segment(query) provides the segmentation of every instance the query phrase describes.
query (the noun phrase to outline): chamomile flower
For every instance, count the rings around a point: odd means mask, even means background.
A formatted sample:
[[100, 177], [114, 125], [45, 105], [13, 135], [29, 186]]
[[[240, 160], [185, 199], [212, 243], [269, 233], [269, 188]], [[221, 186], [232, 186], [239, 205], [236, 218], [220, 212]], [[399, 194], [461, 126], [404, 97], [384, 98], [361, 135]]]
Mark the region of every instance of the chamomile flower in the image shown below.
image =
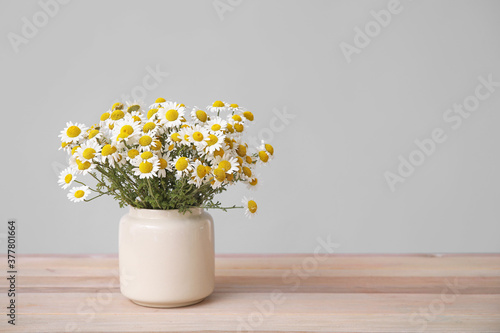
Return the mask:
[[191, 175], [191, 177], [188, 183], [193, 184], [197, 187], [199, 188], [201, 186], [207, 175], [207, 166], [203, 164], [200, 160], [196, 160], [193, 165], [193, 169], [194, 169]]
[[68, 188], [73, 182], [76, 178], [74, 169], [70, 167], [68, 167], [61, 172], [59, 176], [58, 184], [64, 189]]
[[253, 178], [252, 178], [248, 180], [247, 185], [247, 189], [254, 191], [256, 191], [260, 186], [258, 176]]
[[227, 106], [228, 110], [233, 114], [239, 112], [241, 112], [243, 110], [238, 104], [234, 103], [229, 103]]
[[164, 154], [159, 156], [159, 166], [158, 177], [162, 178], [167, 176], [167, 171], [172, 171], [172, 161], [168, 154]]
[[125, 105], [125, 109], [128, 113], [137, 112], [142, 112], [142, 108], [141, 105], [144, 104], [140, 101], [135, 100], [133, 101], [126, 101]]
[[206, 140], [207, 144], [204, 148], [205, 153], [208, 154], [212, 154], [216, 151], [223, 148], [225, 136], [221, 133], [219, 132], [217, 133], [210, 133], [207, 138]]
[[227, 121], [219, 117], [214, 117], [212, 120], [208, 121], [206, 126], [211, 133], [222, 133], [226, 130], [227, 126]]
[[183, 139], [183, 138], [179, 132], [172, 131], [167, 138], [167, 143], [170, 145], [180, 144]]
[[185, 131], [188, 136], [188, 141], [192, 143], [193, 143], [198, 150], [202, 151], [203, 149], [207, 144], [206, 140], [210, 139], [209, 138], [209, 133], [207, 129], [198, 125], [194, 125], [193, 127], [189, 128]]
[[159, 125], [160, 124], [156, 121], [153, 121], [149, 120], [149, 121], [143, 123], [142, 126], [142, 132], [147, 135], [152, 136], [154, 136], [158, 134], [162, 134], [163, 130], [162, 131], [163, 127]]
[[159, 158], [155, 155], [148, 151], [142, 154], [148, 153], [148, 158], [144, 159], [141, 158], [140, 161], [135, 168], [131, 169], [137, 177], [138, 175], [140, 179], [147, 178], [151, 178], [156, 177], [160, 166]]
[[103, 138], [103, 134], [100, 130], [95, 127], [97, 126], [93, 126], [93, 127], [87, 130], [87, 139], [92, 140], [90, 139], [99, 140]]
[[90, 193], [90, 190], [88, 186], [81, 186], [79, 187], [73, 187], [67, 195], [68, 199], [73, 202], [79, 202], [83, 201], [87, 198]]
[[238, 162], [236, 158], [227, 153], [226, 153], [222, 156], [218, 156], [214, 159], [213, 164], [214, 164], [216, 169], [220, 169], [224, 170], [227, 174], [231, 174], [234, 172], [238, 171]]
[[158, 97], [152, 105], [150, 105], [150, 109], [158, 108], [163, 105], [162, 104], [167, 102], [166, 99], [160, 97], [159, 99]]
[[70, 122], [66, 122], [66, 128], [62, 130], [59, 136], [60, 137], [62, 142], [69, 143], [75, 143], [83, 139], [88, 128], [83, 124]]
[[272, 159], [274, 156], [274, 147], [272, 145], [268, 144], [266, 144], [262, 139], [261, 144], [258, 148], [261, 151], [265, 151]]
[[140, 123], [135, 121], [131, 118], [127, 117], [127, 118], [120, 121], [115, 124], [112, 135], [113, 137], [113, 142], [124, 142], [128, 144], [135, 144], [140, 139], [141, 133]]
[[227, 108], [226, 103], [222, 101], [218, 100], [213, 103], [212, 106], [207, 106], [207, 111], [211, 111], [210, 112], [219, 114], [221, 112], [225, 111]]
[[185, 107], [180, 104], [170, 102], [165, 105], [165, 107], [158, 110], [158, 118], [161, 124], [169, 128], [179, 126], [182, 124], [182, 120], [184, 116], [185, 111]]
[[114, 167], [115, 164], [123, 160], [124, 160], [121, 155], [120, 152], [122, 146], [118, 144], [107, 144], [102, 147], [101, 154], [101, 162], [104, 163], [108, 162], [110, 166]]
[[79, 161], [84, 162], [91, 162], [95, 159], [100, 155], [101, 147], [97, 142], [96, 140], [88, 140], [80, 146], [76, 151], [76, 157]]
[[192, 130], [192, 128], [191, 127], [187, 125], [183, 125], [179, 131], [179, 135], [180, 141], [178, 142], [182, 145], [191, 145], [190, 134]]
[[125, 115], [124, 119], [131, 120], [139, 124], [143, 124], [142, 123], [145, 119], [144, 114], [138, 111], [132, 111], [130, 112], [126, 112]]
[[[148, 151], [153, 149], [157, 147], [157, 142], [159, 142], [157, 137], [144, 134], [139, 138], [138, 143], [138, 148], [141, 152], [144, 151]], [[160, 146], [161, 148], [161, 144], [160, 142]]]
[[126, 154], [126, 160], [130, 162], [134, 160], [138, 155], [139, 157], [140, 153], [138, 149], [132, 148], [133, 149], [129, 149]]
[[115, 123], [125, 118], [126, 113], [127, 112], [121, 109], [116, 109], [112, 111], [111, 111], [109, 119], [107, 120], [107, 124], [110, 130], [114, 129]]
[[176, 178], [178, 179], [183, 176], [185, 175], [189, 175], [193, 168], [192, 164], [190, 162], [189, 158], [181, 156], [178, 156], [173, 162], [173, 164], [175, 168], [176, 174]]
[[77, 174], [85, 175], [93, 171], [96, 167], [95, 163], [91, 161], [81, 161], [75, 152], [75, 155], [71, 156], [69, 162], [70, 166], [75, 172]]
[[206, 123], [208, 120], [208, 116], [206, 112], [197, 108], [198, 107], [194, 107], [191, 112], [191, 117], [195, 122], [196, 123]]
[[212, 170], [212, 174], [213, 176], [211, 182], [211, 187], [214, 189], [220, 188], [225, 181], [227, 176], [225, 170], [221, 168], [217, 168]]
[[251, 218], [256, 215], [257, 211], [257, 203], [252, 199], [254, 198], [249, 198], [243, 197], [242, 203], [243, 203], [245, 211], [245, 215], [249, 218]]

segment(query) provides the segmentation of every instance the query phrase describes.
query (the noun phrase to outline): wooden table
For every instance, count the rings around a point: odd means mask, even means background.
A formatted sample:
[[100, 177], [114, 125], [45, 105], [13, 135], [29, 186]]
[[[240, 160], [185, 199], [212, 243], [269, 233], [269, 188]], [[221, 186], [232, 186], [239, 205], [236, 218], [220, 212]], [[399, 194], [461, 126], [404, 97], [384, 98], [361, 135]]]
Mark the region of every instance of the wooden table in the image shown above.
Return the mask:
[[[127, 332], [206, 331], [304, 332], [308, 331], [349, 332], [500, 332], [500, 254], [471, 255], [312, 255], [219, 255], [216, 260], [216, 290], [210, 297], [197, 305], [173, 309], [157, 309], [138, 306], [122, 296], [119, 289], [117, 255], [19, 255], [17, 259], [17, 326], [7, 325], [7, 279], [1, 279], [1, 332]], [[2, 256], [2, 268], [6, 267], [6, 257]]]

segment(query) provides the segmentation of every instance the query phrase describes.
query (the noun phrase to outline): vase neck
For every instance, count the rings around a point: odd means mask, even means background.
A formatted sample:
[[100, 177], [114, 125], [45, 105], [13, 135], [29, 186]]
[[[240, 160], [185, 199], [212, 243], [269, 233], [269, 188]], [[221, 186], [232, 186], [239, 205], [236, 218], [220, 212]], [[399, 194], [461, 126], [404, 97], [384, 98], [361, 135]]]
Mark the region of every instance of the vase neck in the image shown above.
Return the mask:
[[178, 209], [172, 210], [145, 209], [141, 209], [133, 207], [130, 207], [129, 213], [131, 216], [143, 218], [154, 219], [160, 219], [172, 217], [187, 216], [194, 216], [203, 214], [204, 209], [199, 207], [193, 207], [189, 209], [192, 212], [186, 211], [184, 215]]

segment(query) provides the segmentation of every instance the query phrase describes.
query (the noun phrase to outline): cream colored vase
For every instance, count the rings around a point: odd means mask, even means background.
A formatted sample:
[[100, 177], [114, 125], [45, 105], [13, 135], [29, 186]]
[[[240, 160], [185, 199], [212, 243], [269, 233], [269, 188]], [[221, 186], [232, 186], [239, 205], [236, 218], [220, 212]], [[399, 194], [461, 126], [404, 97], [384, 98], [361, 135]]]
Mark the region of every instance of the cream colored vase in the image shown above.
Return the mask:
[[211, 294], [214, 289], [214, 239], [213, 220], [210, 214], [201, 208], [192, 208], [191, 213], [187, 212], [183, 214], [176, 210], [154, 210], [130, 208], [130, 212], [122, 217], [119, 228], [119, 253], [120, 287], [122, 294], [137, 304], [152, 307], [178, 307], [198, 303]]

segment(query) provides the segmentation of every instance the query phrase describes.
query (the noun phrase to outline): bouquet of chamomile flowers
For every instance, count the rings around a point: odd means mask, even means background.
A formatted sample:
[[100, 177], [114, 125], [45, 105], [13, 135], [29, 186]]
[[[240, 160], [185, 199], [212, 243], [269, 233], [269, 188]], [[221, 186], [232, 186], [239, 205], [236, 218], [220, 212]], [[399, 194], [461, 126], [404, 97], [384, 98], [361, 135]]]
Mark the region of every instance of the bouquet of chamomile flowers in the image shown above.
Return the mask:
[[[69, 167], [62, 171], [58, 182], [64, 190], [73, 185], [68, 194], [70, 200], [75, 202], [90, 201], [104, 195], [110, 195], [118, 201], [121, 207], [130, 206], [137, 208], [187, 211], [191, 207], [216, 208], [226, 210], [230, 208], [244, 208], [248, 217], [257, 213], [257, 203], [252, 199], [243, 198], [243, 206], [223, 207], [220, 202], [214, 202], [214, 195], [226, 190], [229, 185], [243, 181], [251, 190], [257, 188], [258, 180], [255, 173], [256, 164], [267, 164], [274, 157], [274, 147], [265, 143], [253, 150], [243, 140], [242, 135], [254, 118], [253, 113], [233, 104], [217, 101], [203, 110], [196, 107], [191, 109], [182, 104], [159, 98], [146, 111], [137, 103], [116, 103], [100, 116], [100, 121], [89, 128], [79, 123], [68, 122], [59, 136], [62, 142], [61, 148], [69, 153]], [[80, 176], [90, 176], [97, 183], [91, 188], [80, 180]]]

